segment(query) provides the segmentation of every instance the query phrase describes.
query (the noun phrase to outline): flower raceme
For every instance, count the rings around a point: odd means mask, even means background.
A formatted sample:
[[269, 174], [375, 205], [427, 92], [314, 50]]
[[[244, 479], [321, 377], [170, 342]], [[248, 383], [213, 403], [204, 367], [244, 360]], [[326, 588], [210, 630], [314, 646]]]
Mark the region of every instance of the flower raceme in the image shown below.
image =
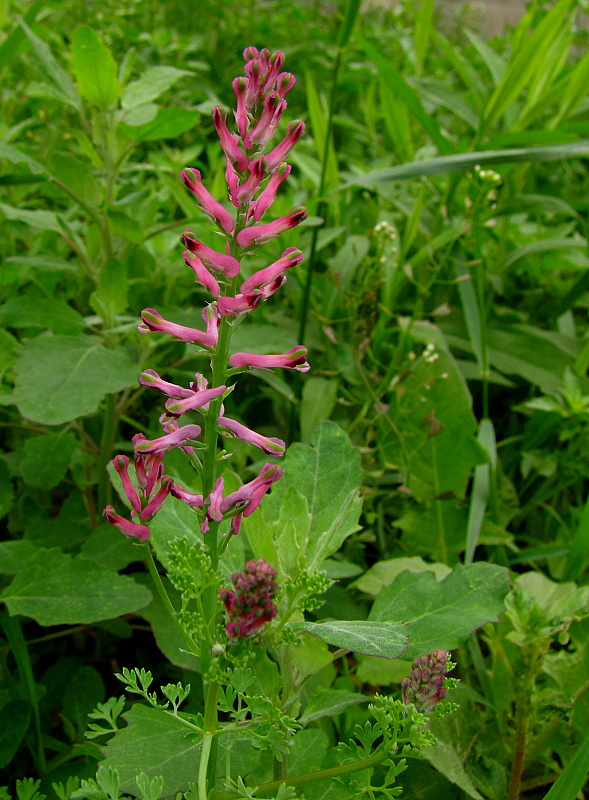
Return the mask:
[[447, 688], [445, 684], [447, 672], [455, 666], [451, 664], [449, 652], [441, 650], [433, 650], [426, 655], [413, 661], [411, 674], [409, 678], [405, 678], [401, 681], [403, 702], [407, 705], [414, 705], [418, 711], [425, 713], [431, 712], [447, 693]]
[[270, 564], [263, 559], [247, 561], [243, 573], [236, 573], [230, 576], [235, 590], [221, 589], [220, 595], [227, 614], [226, 634], [231, 639], [254, 636], [262, 627], [276, 616], [277, 611], [274, 600], [278, 592], [278, 587], [275, 581], [277, 574]]
[[[271, 298], [285, 284], [287, 271], [300, 264], [304, 256], [298, 248], [288, 247], [277, 260], [239, 281], [243, 258], [305, 220], [306, 210], [295, 206], [288, 215], [262, 222], [292, 168], [284, 161], [304, 131], [303, 121], [290, 121], [282, 140], [272, 146], [287, 104], [285, 97], [296, 81], [293, 75], [282, 71], [284, 55], [250, 47], [244, 51], [245, 74], [232, 81], [237, 105], [234, 114], [237, 132], [231, 131], [227, 115], [218, 107], [212, 112], [213, 121], [226, 162], [227, 202], [216, 200], [204, 184], [200, 170], [188, 167], [182, 171], [182, 181], [195, 198], [198, 208], [212, 220], [222, 241], [215, 249], [200, 241], [192, 230], [183, 232], [184, 261], [211, 298], [201, 313], [205, 328], [181, 325], [164, 318], [155, 308], [143, 309], [139, 332], [161, 332], [201, 349], [210, 356], [212, 386], [201, 373], [186, 387], [168, 381], [153, 370], [144, 370], [139, 382], [165, 394], [165, 410], [160, 419], [164, 434], [151, 440], [139, 433], [134, 437], [136, 488], [128, 473], [129, 459], [118, 455], [113, 462], [132, 512], [130, 521], [118, 515], [110, 505], [105, 511], [106, 519], [127, 535], [145, 542], [149, 537], [149, 524], [169, 494], [188, 505], [198, 516], [202, 534], [207, 534], [224, 519], [230, 520], [232, 533], [238, 533], [242, 518], [251, 515], [273, 483], [282, 476], [281, 467], [268, 463], [253, 480], [226, 496], [215, 450], [219, 435], [238, 438], [277, 458], [285, 453], [285, 443], [280, 439], [262, 435], [226, 415], [222, 403], [233, 388], [229, 379], [242, 370], [284, 368], [307, 372], [306, 348], [298, 346], [283, 354], [234, 353], [230, 358], [228, 347], [235, 317], [246, 315]], [[163, 474], [163, 455], [174, 447], [185, 451], [201, 474], [202, 494], [190, 492]], [[227, 593], [224, 601], [231, 620], [226, 630], [230, 638], [249, 635], [271, 617], [269, 604], [261, 616], [244, 618]], [[180, 417], [196, 413], [204, 416], [204, 424], [180, 424]], [[253, 572], [270, 575], [258, 563]]]

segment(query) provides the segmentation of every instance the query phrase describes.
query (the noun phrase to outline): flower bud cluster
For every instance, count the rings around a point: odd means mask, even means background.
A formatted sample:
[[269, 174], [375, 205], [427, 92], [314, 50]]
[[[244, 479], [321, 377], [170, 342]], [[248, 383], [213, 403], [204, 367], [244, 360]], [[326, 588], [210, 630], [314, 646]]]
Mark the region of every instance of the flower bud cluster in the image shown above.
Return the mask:
[[[240, 280], [241, 260], [253, 250], [300, 223], [307, 216], [304, 208], [293, 208], [288, 215], [272, 221], [260, 222], [292, 169], [284, 160], [305, 129], [301, 121], [290, 122], [283, 140], [266, 153], [287, 105], [285, 96], [295, 83], [294, 75], [282, 71], [284, 55], [250, 47], [245, 49], [245, 76], [234, 79], [236, 133], [231, 132], [221, 108], [214, 108], [213, 121], [225, 159], [229, 203], [236, 209], [233, 214], [206, 189], [199, 169], [186, 168], [181, 178], [201, 208], [216, 224], [225, 244], [218, 251], [198, 240], [190, 229], [183, 233], [184, 261], [212, 298], [201, 312], [204, 328], [181, 325], [165, 319], [154, 307], [142, 310], [139, 332], [161, 332], [210, 352], [212, 373], [217, 377], [212, 387], [201, 373], [186, 388], [169, 382], [149, 368], [140, 375], [140, 382], [165, 394], [165, 411], [160, 418], [163, 435], [149, 441], [142, 433], [134, 436], [135, 470], [141, 472], [143, 463], [157, 463], [159, 472], [147, 495], [138, 495], [128, 476], [128, 458], [117, 455], [113, 463], [123, 483], [123, 490], [131, 506], [132, 523], [117, 515], [110, 505], [105, 511], [106, 519], [128, 535], [144, 541], [150, 537], [148, 524], [168, 494], [186, 503], [198, 515], [203, 535], [223, 519], [231, 519], [231, 531], [237, 534], [242, 519], [253, 512], [274, 481], [282, 476], [282, 468], [266, 463], [257, 477], [234, 492], [224, 495], [224, 478], [217, 475], [216, 465], [208, 467], [205, 495], [191, 493], [163, 474], [162, 459], [164, 452], [178, 447], [192, 457], [197, 447], [206, 451], [206, 457], [211, 461], [211, 435], [236, 437], [275, 457], [284, 455], [285, 445], [281, 439], [263, 436], [225, 414], [223, 401], [233, 388], [226, 379], [251, 368], [262, 369], [283, 368], [306, 372], [309, 368], [304, 347], [296, 346], [287, 353], [266, 355], [239, 352], [228, 357], [228, 325], [274, 295], [286, 281], [286, 271], [300, 264], [304, 255], [295, 247], [286, 248], [279, 258], [244, 280]], [[181, 424], [183, 414], [196, 411], [205, 417], [207, 425]], [[204, 428], [206, 441], [198, 443]]]
[[413, 705], [419, 712], [426, 713], [431, 712], [447, 693], [447, 688], [445, 684], [447, 672], [455, 666], [450, 663], [450, 654], [443, 650], [433, 650], [426, 655], [413, 661], [411, 674], [409, 678], [405, 678], [401, 681], [403, 702], [407, 705]]
[[231, 578], [235, 591], [221, 589], [220, 596], [226, 610], [228, 619], [225, 627], [227, 635], [231, 640], [251, 636], [259, 631], [265, 623], [275, 618], [277, 611], [273, 601], [278, 592], [278, 586], [275, 581], [277, 574], [270, 564], [263, 559], [247, 561], [243, 572], [233, 574]]

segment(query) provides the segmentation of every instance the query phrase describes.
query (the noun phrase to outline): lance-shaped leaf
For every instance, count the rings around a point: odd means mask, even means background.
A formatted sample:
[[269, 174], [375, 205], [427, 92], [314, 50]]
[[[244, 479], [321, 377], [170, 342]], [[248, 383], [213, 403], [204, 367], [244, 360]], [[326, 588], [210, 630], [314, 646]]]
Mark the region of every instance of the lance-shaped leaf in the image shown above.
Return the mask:
[[325, 623], [302, 622], [290, 623], [285, 626], [293, 630], [304, 630], [319, 638], [325, 642], [334, 646], [366, 655], [378, 656], [390, 659], [399, 658], [404, 652], [407, 646], [408, 639], [405, 625], [400, 623], [365, 621], [347, 621], [333, 620]]
[[454, 649], [464, 641], [473, 630], [497, 618], [505, 609], [503, 600], [509, 589], [509, 574], [506, 568], [478, 561], [468, 567], [458, 566], [439, 583], [432, 572], [411, 573], [407, 571], [400, 574], [390, 585], [383, 587], [374, 604], [368, 620], [379, 621], [389, 620], [399, 623], [406, 623], [410, 642], [402, 657], [409, 659], [420, 656], [433, 649]]
[[57, 549], [40, 548], [36, 554], [28, 559], [1, 596], [11, 615], [20, 614], [31, 617], [44, 626], [64, 624], [92, 623], [101, 620], [112, 619], [124, 614], [134, 612], [150, 603], [151, 595], [146, 588], [137, 584], [129, 577], [116, 574], [87, 560], [78, 558], [74, 559]]
[[72, 45], [72, 68], [76, 77], [80, 94], [91, 103], [100, 109], [105, 110], [115, 103], [120, 95], [120, 88], [117, 77], [117, 66], [109, 50], [105, 45], [99, 35], [90, 27], [82, 24], [74, 33]]

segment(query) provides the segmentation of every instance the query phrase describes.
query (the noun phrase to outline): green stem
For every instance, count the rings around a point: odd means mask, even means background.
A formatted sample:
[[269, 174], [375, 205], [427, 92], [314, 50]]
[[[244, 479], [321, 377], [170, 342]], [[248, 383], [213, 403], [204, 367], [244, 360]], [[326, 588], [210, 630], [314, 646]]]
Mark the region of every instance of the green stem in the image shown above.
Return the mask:
[[7, 611], [3, 609], [0, 613], [0, 623], [5, 633], [13, 653], [17, 666], [21, 682], [32, 707], [37, 747], [38, 768], [41, 775], [47, 773], [47, 765], [43, 745], [39, 707], [34, 676], [26, 641], [25, 641], [18, 618], [9, 615]]

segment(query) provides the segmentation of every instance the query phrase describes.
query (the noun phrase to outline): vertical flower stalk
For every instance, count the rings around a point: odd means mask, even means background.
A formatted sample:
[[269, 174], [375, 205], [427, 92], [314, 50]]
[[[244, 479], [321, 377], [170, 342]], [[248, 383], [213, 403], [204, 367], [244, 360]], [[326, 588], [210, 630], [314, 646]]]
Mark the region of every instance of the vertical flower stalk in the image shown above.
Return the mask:
[[[309, 370], [305, 347], [298, 346], [283, 354], [236, 353], [229, 359], [229, 346], [236, 318], [243, 317], [271, 298], [285, 284], [287, 271], [302, 262], [303, 254], [296, 248], [287, 248], [278, 259], [246, 278], [241, 278], [242, 259], [304, 220], [307, 212], [298, 206], [279, 219], [266, 220], [266, 216], [291, 169], [285, 159], [304, 132], [303, 121], [291, 121], [279, 143], [272, 143], [287, 105], [285, 97], [296, 81], [293, 75], [282, 71], [284, 55], [250, 47], [244, 51], [245, 75], [234, 79], [236, 131], [232, 131], [220, 106], [214, 109], [212, 118], [225, 159], [228, 202], [218, 201], [205, 187], [199, 169], [185, 168], [181, 178], [200, 208], [214, 224], [223, 242], [217, 250], [198, 240], [192, 230], [183, 232], [184, 262], [211, 297], [191, 328], [165, 319], [154, 307], [142, 310], [140, 333], [161, 332], [194, 346], [211, 357], [209, 375], [197, 373], [188, 387], [176, 385], [149, 368], [140, 375], [141, 384], [158, 390], [166, 397], [160, 421], [164, 433], [151, 441], [141, 434], [134, 436], [135, 482], [130, 478], [128, 458], [118, 455], [112, 463], [120, 478], [131, 519], [120, 516], [111, 505], [105, 509], [106, 519], [126, 535], [149, 544], [150, 524], [169, 494], [195, 512], [213, 571], [230, 536], [238, 533], [242, 519], [252, 513], [275, 481], [283, 475], [281, 467], [267, 462], [256, 478], [232, 493], [226, 493], [218, 453], [219, 436], [238, 438], [274, 457], [282, 457], [286, 446], [280, 439], [263, 436], [226, 415], [223, 402], [232, 389], [234, 376], [251, 368]], [[212, 586], [203, 593], [204, 622], [213, 634], [217, 627], [217, 604], [220, 595], [229, 616], [225, 631], [229, 640], [251, 636], [276, 615], [273, 599], [276, 593], [274, 568], [264, 562], [247, 562], [244, 573], [234, 575], [234, 591]], [[211, 787], [215, 747], [212, 736], [217, 725], [217, 686], [213, 681], [206, 686], [203, 747], [199, 776], [199, 799], [204, 800]], [[199, 471], [200, 493], [189, 491], [164, 474], [163, 459], [167, 450], [181, 448]], [[205, 684], [212, 657], [208, 645], [199, 644], [198, 652]], [[220, 539], [219, 526], [223, 520], [230, 520], [229, 533]], [[201, 424], [184, 422], [185, 414], [201, 414]]]

